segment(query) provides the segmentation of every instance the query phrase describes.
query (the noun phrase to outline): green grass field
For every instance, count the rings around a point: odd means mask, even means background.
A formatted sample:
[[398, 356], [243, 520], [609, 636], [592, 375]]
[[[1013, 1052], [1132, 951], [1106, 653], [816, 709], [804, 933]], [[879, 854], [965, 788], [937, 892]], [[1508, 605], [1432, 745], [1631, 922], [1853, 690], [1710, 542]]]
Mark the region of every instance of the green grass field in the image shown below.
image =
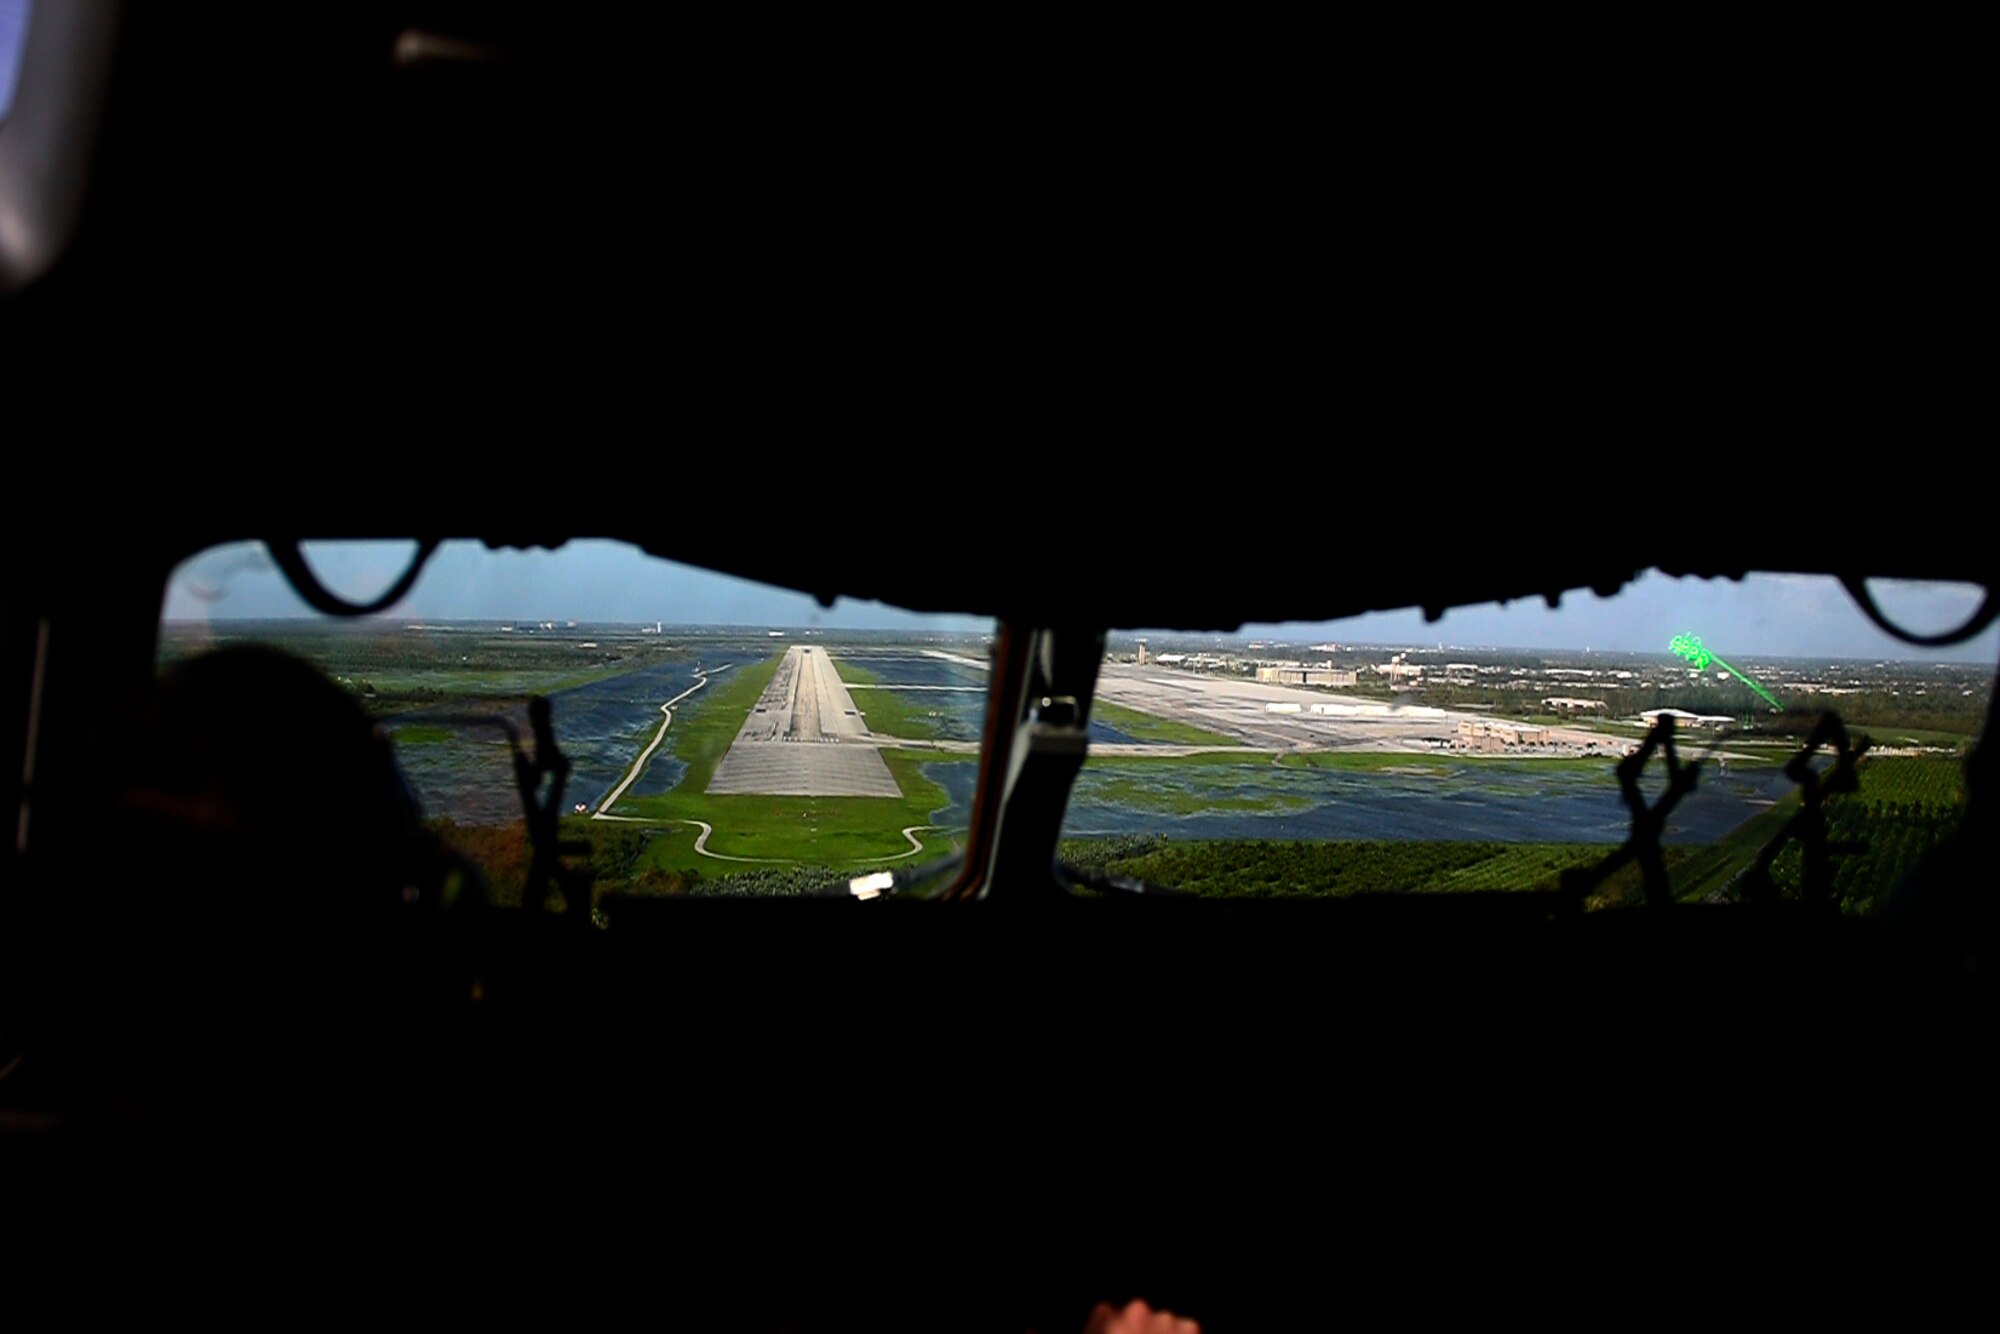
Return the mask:
[[403, 747], [434, 745], [450, 743], [456, 739], [456, 733], [445, 727], [414, 724], [392, 728], [390, 734], [395, 746]]
[[1712, 844], [1700, 847], [1669, 850], [1669, 864], [1673, 874], [1673, 895], [1678, 902], [1700, 902], [1713, 895], [1754, 862], [1763, 845], [1777, 835], [1798, 810], [1800, 799], [1796, 791], [1790, 792]]
[[[899, 858], [911, 848], [901, 829], [930, 824], [931, 813], [949, 802], [945, 790], [918, 772], [921, 764], [974, 762], [973, 757], [943, 757], [931, 752], [887, 750], [882, 753], [903, 794], [900, 798], [709, 795], [684, 782], [676, 791], [661, 796], [632, 798], [620, 803], [619, 812], [664, 820], [703, 820], [715, 828], [706, 849], [723, 857], [751, 858], [771, 863], [805, 863], [840, 868]], [[698, 870], [707, 875], [725, 874], [729, 863], [694, 852], [698, 829], [679, 824], [650, 840], [644, 863], [668, 870]], [[918, 833], [928, 852], [947, 841]]]
[[1136, 741], [1165, 744], [1237, 746], [1244, 744], [1239, 738], [1097, 699], [1091, 706], [1091, 719], [1122, 732]]
[[1195, 895], [1219, 897], [1345, 897], [1358, 894], [1441, 893], [1504, 890], [1553, 890], [1565, 869], [1590, 865], [1614, 850], [1602, 845], [1384, 842], [1173, 841], [1152, 838], [1126, 856], [1114, 841], [1108, 858], [1097, 856], [1096, 840], [1068, 840], [1061, 848], [1062, 860]]
[[[1875, 912], [1887, 890], [1955, 827], [1964, 796], [1962, 763], [1955, 757], [1871, 756], [1860, 762], [1858, 792], [1832, 797], [1827, 806], [1831, 839], [1854, 845], [1836, 856], [1836, 884], [1849, 911]], [[1763, 845], [1778, 835], [1801, 806], [1796, 790], [1710, 846], [1689, 850], [1675, 870], [1675, 896], [1682, 901], [1701, 901], [1721, 889], [1755, 861]], [[1799, 854], [1795, 843], [1782, 851], [1772, 869], [1781, 892], [1797, 887]]]
[[1245, 747], [1226, 751], [1208, 751], [1179, 755], [1106, 755], [1094, 753], [1087, 757], [1086, 769], [1095, 771], [1143, 774], [1179, 768], [1203, 768], [1217, 766], [1248, 765], [1269, 766], [1276, 757], [1272, 752], [1259, 751]]
[[1962, 762], [1955, 757], [1868, 756], [1862, 760], [1857, 772], [1859, 792], [1841, 799], [1872, 805], [1899, 804], [1958, 807], [1964, 800], [1964, 771]]

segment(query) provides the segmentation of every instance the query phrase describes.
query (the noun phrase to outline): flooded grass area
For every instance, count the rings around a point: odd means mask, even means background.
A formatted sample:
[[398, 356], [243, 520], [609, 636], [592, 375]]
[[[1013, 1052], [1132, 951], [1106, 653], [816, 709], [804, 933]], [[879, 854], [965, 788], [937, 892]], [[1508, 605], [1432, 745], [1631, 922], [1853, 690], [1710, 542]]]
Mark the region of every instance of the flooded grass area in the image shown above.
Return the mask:
[[1220, 732], [1098, 699], [1091, 707], [1091, 739], [1162, 744], [1205, 745], [1239, 745], [1240, 739]]
[[902, 738], [978, 741], [983, 730], [988, 673], [976, 667], [919, 653], [835, 647], [831, 650], [838, 675], [850, 688], [852, 699], [874, 733]]
[[[1073, 837], [1142, 833], [1166, 828], [1176, 837], [1205, 839], [1452, 840], [1607, 844], [1622, 841], [1630, 824], [1611, 761], [1555, 758], [1511, 761], [1400, 753], [1337, 753], [1266, 756], [1220, 753], [1160, 759], [1093, 758], [1079, 775], [1064, 832]], [[1719, 837], [1792, 788], [1778, 767], [1735, 765], [1725, 778], [1712, 770], [1673, 814], [1666, 842], [1707, 843]]]
[[[565, 793], [565, 807], [580, 803], [593, 810], [606, 797], [659, 730], [662, 704], [698, 683], [697, 667], [726, 681], [725, 670], [762, 657], [751, 650], [707, 649], [669, 658], [618, 675], [549, 694], [556, 741], [572, 766]], [[498, 720], [505, 720], [531, 745], [525, 698], [431, 705], [398, 715], [390, 733], [411, 786], [428, 813], [467, 823], [489, 823], [520, 818], [510, 749]], [[670, 790], [686, 769], [664, 746], [629, 793], [657, 793]], [[676, 719], [692, 716], [704, 706], [705, 688], [676, 705]], [[406, 744], [402, 734], [415, 730], [420, 741]]]

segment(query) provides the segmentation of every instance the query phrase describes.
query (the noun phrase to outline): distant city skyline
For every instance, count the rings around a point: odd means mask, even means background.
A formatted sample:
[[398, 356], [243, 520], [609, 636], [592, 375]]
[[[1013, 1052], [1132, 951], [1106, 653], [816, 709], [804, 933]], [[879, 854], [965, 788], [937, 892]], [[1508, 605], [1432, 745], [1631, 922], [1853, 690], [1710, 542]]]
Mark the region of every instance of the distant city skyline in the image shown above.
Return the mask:
[[[1578, 589], [1554, 611], [1538, 598], [1452, 609], [1431, 624], [1416, 609], [1373, 613], [1341, 621], [1247, 625], [1227, 638], [1352, 643], [1663, 653], [1673, 634], [1696, 633], [1722, 654], [1993, 663], [2000, 657], [2000, 626], [1951, 649], [1919, 649], [1897, 641], [1870, 625], [1837, 582], [1825, 576], [1749, 575], [1743, 581], [1679, 579], [1647, 571], [1609, 600]], [[978, 616], [921, 614], [875, 602], [839, 599], [829, 609], [805, 594], [658, 559], [624, 543], [581, 539], [554, 550], [491, 550], [476, 542], [449, 542], [439, 549], [415, 587], [384, 619], [619, 622], [807, 629], [987, 631], [992, 623]], [[318, 616], [290, 588], [259, 543], [233, 543], [198, 555], [176, 569], [170, 580], [162, 618], [173, 623]], [[374, 596], [402, 571], [414, 548], [412, 543], [348, 542], [309, 544], [307, 556], [330, 589], [357, 600]], [[1936, 631], [1964, 621], [1982, 592], [1974, 585], [1885, 585], [1877, 600], [1916, 632]]]

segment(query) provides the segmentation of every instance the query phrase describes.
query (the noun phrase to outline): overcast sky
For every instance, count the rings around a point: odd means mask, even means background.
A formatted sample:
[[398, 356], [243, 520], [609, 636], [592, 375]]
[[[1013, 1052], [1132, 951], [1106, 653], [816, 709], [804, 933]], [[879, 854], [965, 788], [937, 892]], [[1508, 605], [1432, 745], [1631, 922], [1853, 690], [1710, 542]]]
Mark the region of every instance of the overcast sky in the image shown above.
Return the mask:
[[[1814, 576], [1751, 575], [1742, 581], [1679, 579], [1648, 572], [1611, 600], [1578, 590], [1553, 612], [1539, 599], [1455, 609], [1428, 626], [1418, 612], [1380, 613], [1325, 625], [1246, 626], [1244, 635], [1320, 641], [1662, 652], [1675, 634], [1699, 634], [1717, 654], [1911, 659], [1993, 662], [2000, 657], [2000, 626], [1953, 650], [1924, 650], [1903, 645], [1870, 626], [1833, 579]], [[811, 597], [657, 559], [623, 543], [581, 539], [555, 550], [493, 551], [476, 542], [449, 542], [438, 552], [408, 598], [387, 615], [397, 621], [445, 619], [635, 621], [768, 627], [988, 629], [978, 618], [923, 616], [874, 603], [843, 600], [823, 609]], [[164, 614], [172, 621], [316, 616], [290, 589], [259, 543], [213, 548], [175, 570]], [[310, 543], [306, 554], [331, 590], [355, 600], [369, 600], [396, 579], [415, 547], [410, 543]], [[1877, 599], [1913, 631], [1933, 632], [1962, 622], [1980, 598], [1974, 586], [1882, 584]]]

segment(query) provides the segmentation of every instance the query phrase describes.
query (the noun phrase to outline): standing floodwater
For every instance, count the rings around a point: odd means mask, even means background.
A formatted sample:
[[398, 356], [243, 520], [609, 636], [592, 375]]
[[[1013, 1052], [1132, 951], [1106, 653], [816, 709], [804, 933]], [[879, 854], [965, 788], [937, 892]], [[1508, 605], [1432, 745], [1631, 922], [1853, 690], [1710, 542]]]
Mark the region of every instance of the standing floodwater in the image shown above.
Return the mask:
[[[1226, 763], [1188, 764], [1154, 761], [1086, 765], [1076, 785], [1064, 831], [1068, 837], [1172, 831], [1175, 838], [1618, 843], [1626, 837], [1630, 823], [1610, 762], [1587, 766], [1559, 760], [1469, 761], [1453, 764], [1413, 763], [1354, 770], [1285, 767], [1262, 758]], [[1778, 766], [1736, 766], [1725, 776], [1711, 768], [1673, 814], [1664, 841], [1693, 844], [1713, 842], [1792, 788]]]
[[[663, 721], [659, 706], [698, 683], [697, 666], [706, 674], [762, 661], [767, 653], [734, 648], [705, 649], [549, 695], [557, 741], [572, 766], [564, 801], [594, 810], [618, 783]], [[470, 823], [504, 823], [521, 817], [509, 750], [499, 729], [460, 721], [466, 710], [455, 704], [403, 714], [394, 719], [391, 731], [422, 738], [414, 743], [398, 741], [398, 759], [427, 813]], [[682, 764], [663, 746], [628, 792], [639, 795], [667, 791], [679, 780]], [[701, 707], [707, 689], [697, 691], [674, 707], [677, 717]], [[524, 705], [505, 711], [526, 738]]]

